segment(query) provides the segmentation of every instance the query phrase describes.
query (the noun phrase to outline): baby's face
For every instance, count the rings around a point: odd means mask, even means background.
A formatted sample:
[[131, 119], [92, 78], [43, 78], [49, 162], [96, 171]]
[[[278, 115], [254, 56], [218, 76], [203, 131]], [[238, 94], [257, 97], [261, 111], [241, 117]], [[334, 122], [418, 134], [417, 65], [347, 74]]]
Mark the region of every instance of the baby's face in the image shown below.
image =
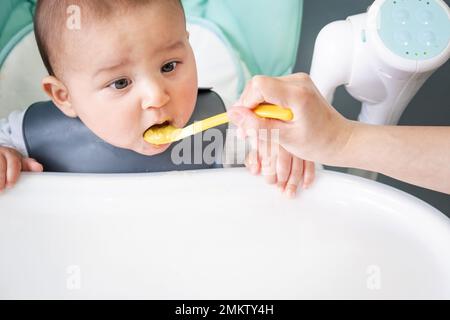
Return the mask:
[[75, 40], [66, 46], [65, 59], [62, 63], [64, 70], [62, 79], [69, 92], [69, 99], [73, 109], [86, 126], [102, 139], [113, 145], [147, 155], [153, 155], [165, 151], [169, 146], [154, 146], [144, 141], [143, 134], [151, 126], [168, 122], [177, 127], [185, 126], [194, 110], [197, 94], [197, 73], [194, 55], [189, 43], [184, 19], [181, 10], [157, 1], [156, 3], [142, 8], [130, 10], [122, 15], [111, 18], [106, 21], [95, 22], [75, 35], [67, 38]]

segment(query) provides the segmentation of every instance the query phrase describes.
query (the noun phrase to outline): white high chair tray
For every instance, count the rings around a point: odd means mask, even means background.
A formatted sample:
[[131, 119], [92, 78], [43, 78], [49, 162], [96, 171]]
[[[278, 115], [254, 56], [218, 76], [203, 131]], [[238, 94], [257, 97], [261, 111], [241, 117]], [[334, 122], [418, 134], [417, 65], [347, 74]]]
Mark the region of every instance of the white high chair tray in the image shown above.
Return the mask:
[[409, 298], [450, 298], [450, 221], [443, 214], [416, 198], [379, 183], [348, 175], [319, 170], [315, 186], [289, 201], [272, 186], [266, 185], [261, 177], [253, 177], [242, 168], [158, 174], [124, 175], [96, 175], [24, 174], [16, 187], [0, 196], [0, 298], [13, 299], [149, 298], [154, 299], [247, 299], [350, 298], [364, 299]]

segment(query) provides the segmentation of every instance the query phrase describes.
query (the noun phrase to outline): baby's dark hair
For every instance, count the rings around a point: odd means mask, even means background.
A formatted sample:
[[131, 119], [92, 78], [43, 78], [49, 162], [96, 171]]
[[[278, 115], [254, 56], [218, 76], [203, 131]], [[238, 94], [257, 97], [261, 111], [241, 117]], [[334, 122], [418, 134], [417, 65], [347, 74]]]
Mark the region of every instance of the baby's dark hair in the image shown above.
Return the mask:
[[174, 4], [184, 12], [182, 7], [181, 0], [38, 0], [34, 18], [34, 30], [38, 48], [45, 66], [50, 76], [55, 76], [55, 71], [59, 71], [58, 55], [61, 51], [60, 43], [62, 43], [63, 35], [65, 31], [71, 8], [79, 8], [82, 24], [93, 20], [94, 19], [108, 19], [112, 14], [143, 6], [149, 5], [155, 2], [160, 1], [173, 6]]

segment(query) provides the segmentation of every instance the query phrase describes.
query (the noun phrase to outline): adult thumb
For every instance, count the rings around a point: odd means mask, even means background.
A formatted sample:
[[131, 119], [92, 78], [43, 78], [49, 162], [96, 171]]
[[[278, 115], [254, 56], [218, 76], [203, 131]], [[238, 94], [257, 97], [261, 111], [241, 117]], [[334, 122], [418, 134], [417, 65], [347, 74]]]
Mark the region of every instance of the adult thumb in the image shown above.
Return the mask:
[[283, 129], [283, 122], [281, 121], [267, 118], [263, 118], [256, 115], [251, 109], [244, 107], [232, 107], [228, 112], [228, 116], [231, 122], [240, 128], [246, 131], [248, 130], [273, 129]]

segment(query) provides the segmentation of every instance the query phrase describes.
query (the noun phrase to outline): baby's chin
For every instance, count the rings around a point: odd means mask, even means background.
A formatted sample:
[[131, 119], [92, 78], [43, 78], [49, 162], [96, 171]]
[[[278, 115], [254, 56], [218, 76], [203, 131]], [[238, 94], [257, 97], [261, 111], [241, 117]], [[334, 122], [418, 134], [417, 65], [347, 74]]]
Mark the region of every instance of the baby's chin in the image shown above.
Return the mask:
[[172, 145], [170, 144], [158, 145], [154, 145], [149, 143], [144, 140], [139, 144], [141, 145], [139, 145], [134, 148], [130, 149], [140, 154], [148, 156], [152, 156], [160, 154], [166, 151]]

